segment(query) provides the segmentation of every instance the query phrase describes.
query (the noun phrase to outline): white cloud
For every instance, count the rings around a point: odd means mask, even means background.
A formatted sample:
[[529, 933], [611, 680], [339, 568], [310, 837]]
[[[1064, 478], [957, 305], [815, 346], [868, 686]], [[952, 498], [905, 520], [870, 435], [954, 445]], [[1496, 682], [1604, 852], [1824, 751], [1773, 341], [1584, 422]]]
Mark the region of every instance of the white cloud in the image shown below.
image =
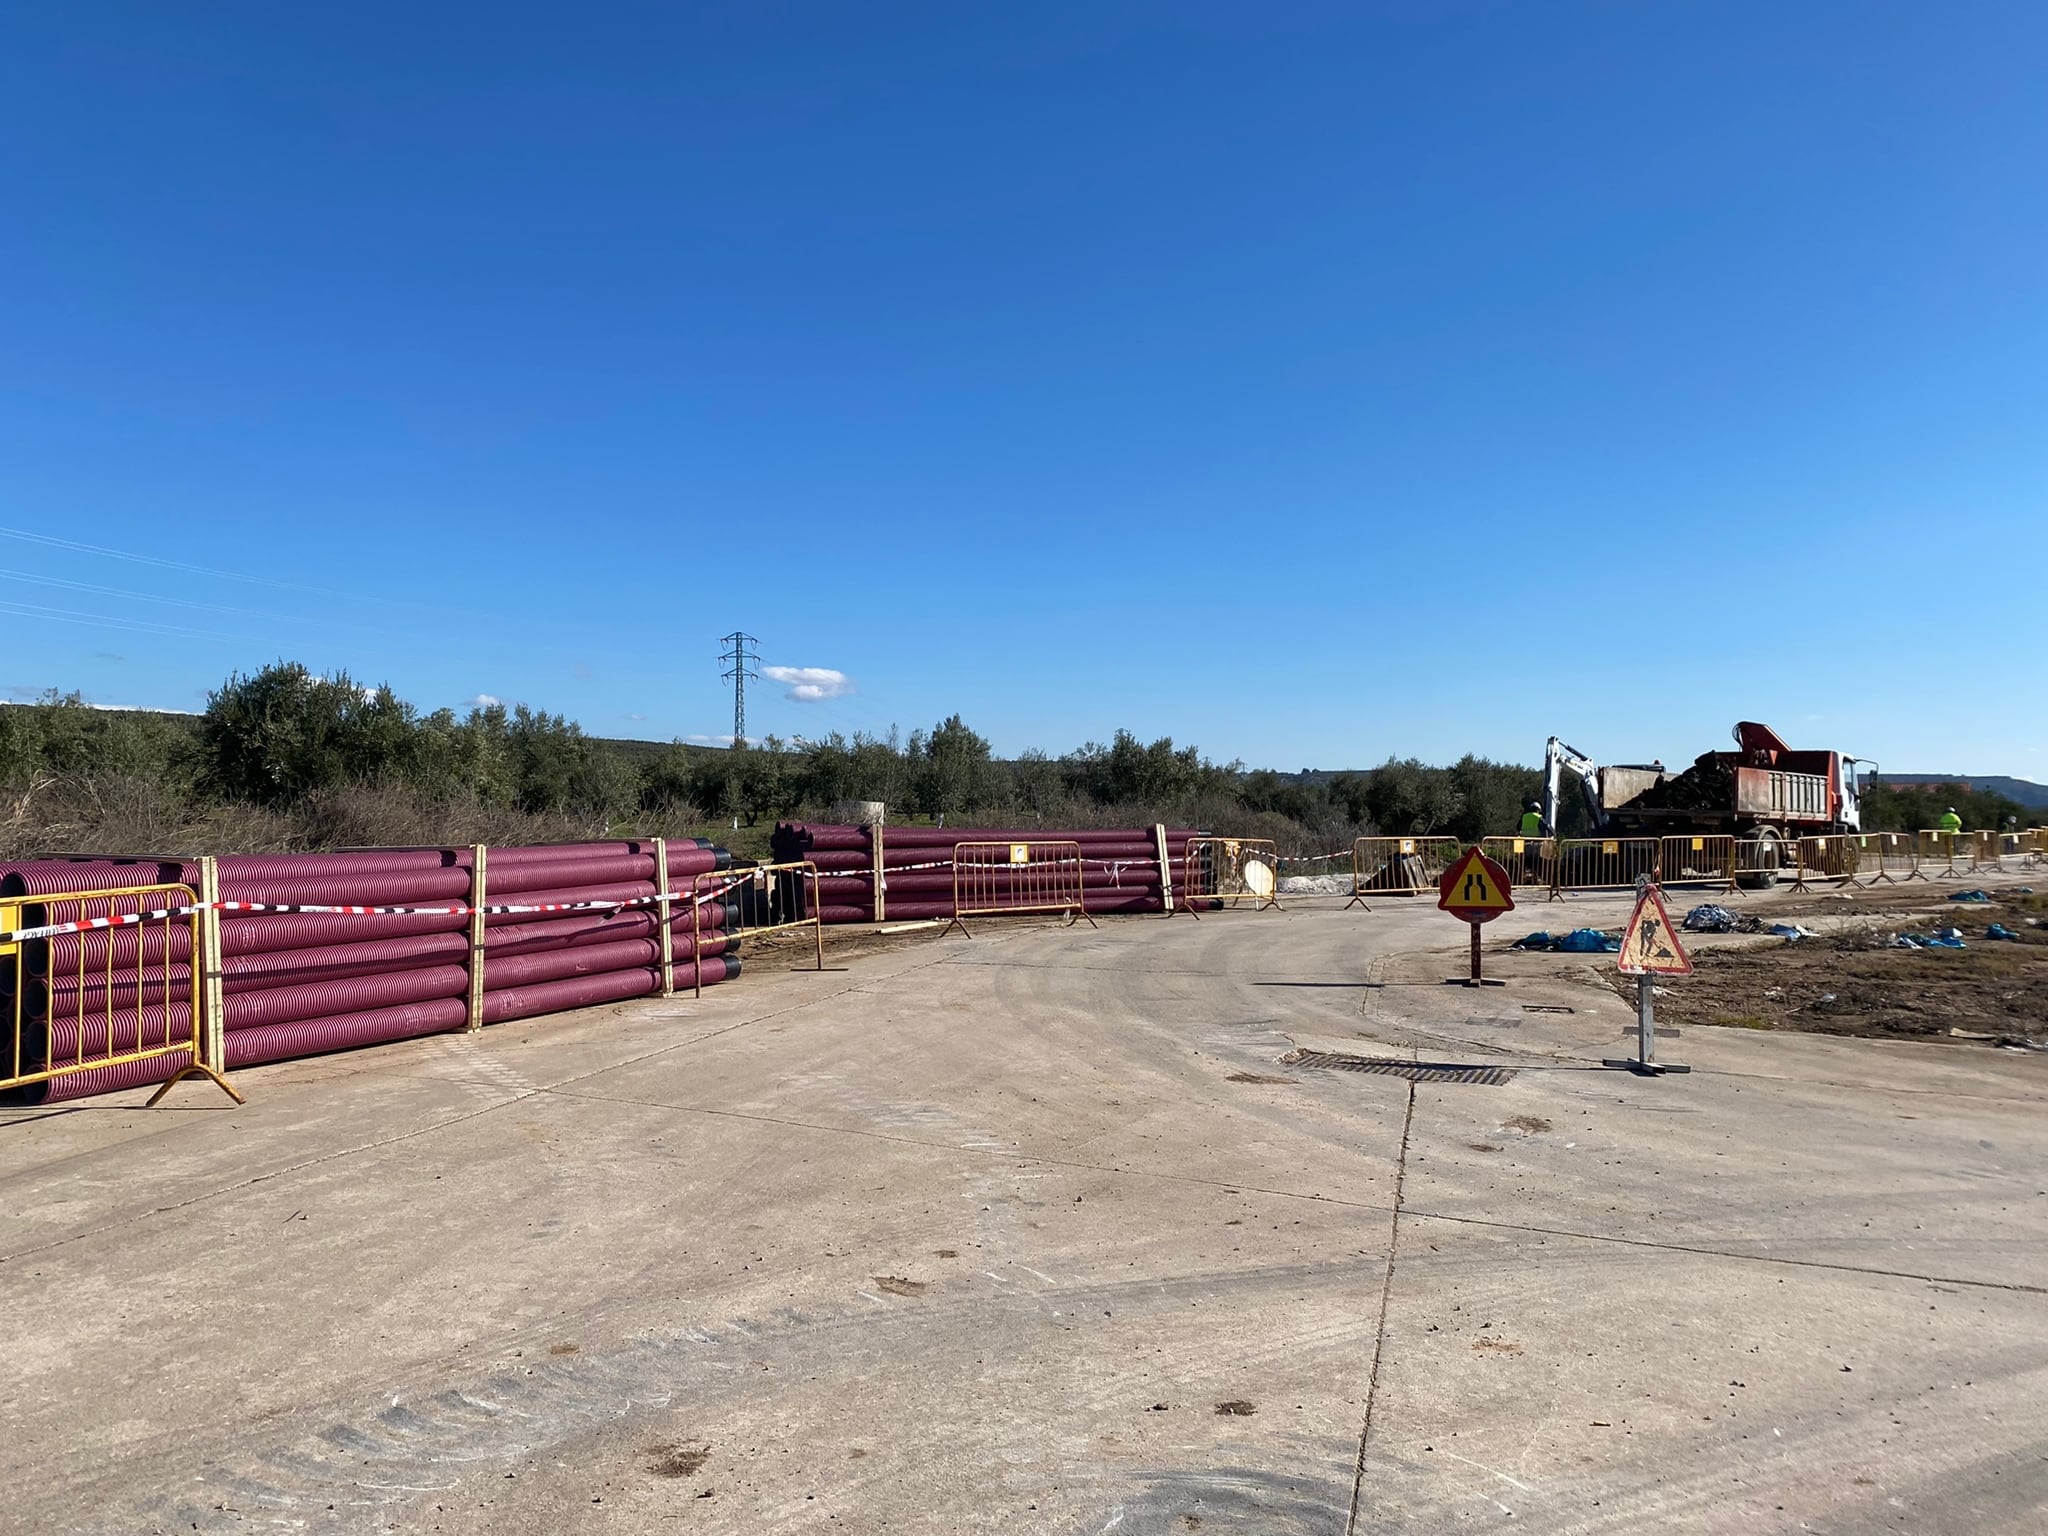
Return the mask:
[[735, 738], [728, 733], [727, 735], [691, 735], [684, 739], [693, 744], [725, 746], [730, 746]]
[[495, 696], [481, 692], [464, 701], [466, 707], [474, 709], [486, 709], [502, 706], [502, 700]]
[[818, 702], [847, 695], [854, 691], [852, 680], [844, 673], [835, 669], [819, 667], [764, 666], [761, 671], [764, 678], [788, 686], [787, 698], [794, 702]]

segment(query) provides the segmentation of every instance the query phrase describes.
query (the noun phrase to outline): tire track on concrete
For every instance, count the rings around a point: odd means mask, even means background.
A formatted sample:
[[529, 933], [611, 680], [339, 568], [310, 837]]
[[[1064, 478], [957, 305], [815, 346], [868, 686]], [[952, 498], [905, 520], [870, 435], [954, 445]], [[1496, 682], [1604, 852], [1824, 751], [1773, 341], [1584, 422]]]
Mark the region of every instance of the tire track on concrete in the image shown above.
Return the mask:
[[1409, 1084], [1390, 1220], [1389, 1244], [1364, 1414], [1357, 1450], [1350, 1504], [1345, 1526], [1346, 1536], [1356, 1531], [1385, 1344], [1387, 1323], [1398, 1257], [1401, 1211], [1417, 1086], [1412, 1080]]

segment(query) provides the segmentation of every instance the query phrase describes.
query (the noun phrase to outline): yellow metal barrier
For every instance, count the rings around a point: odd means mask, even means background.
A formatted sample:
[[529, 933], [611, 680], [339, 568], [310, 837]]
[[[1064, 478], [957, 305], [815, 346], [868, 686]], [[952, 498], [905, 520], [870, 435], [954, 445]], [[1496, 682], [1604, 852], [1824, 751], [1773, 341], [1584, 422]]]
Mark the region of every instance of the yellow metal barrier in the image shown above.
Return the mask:
[[1968, 833], [1951, 833], [1941, 830], [1923, 829], [1918, 834], [1919, 869], [1924, 873], [1931, 871], [1934, 878], [1963, 877], [1974, 868], [1974, 838]]
[[1481, 839], [1480, 846], [1483, 855], [1493, 860], [1508, 872], [1513, 886], [1555, 890], [1557, 874], [1557, 842], [1553, 838], [1514, 836], [1490, 836]]
[[[706, 872], [690, 877], [691, 939], [690, 961], [694, 996], [702, 997], [703, 945], [708, 938], [732, 940], [806, 928], [813, 931], [817, 970], [824, 971], [823, 931], [816, 865], [811, 860], [757, 865], [746, 869]], [[703, 923], [704, 906], [713, 901], [723, 901], [728, 908], [723, 927], [708, 930]], [[663, 995], [672, 993], [674, 959], [670, 939], [663, 937]], [[672, 918], [664, 911], [661, 929], [666, 936]], [[664, 885], [667, 879], [665, 848], [660, 871]]]
[[1878, 873], [1871, 883], [1907, 883], [1928, 878], [1920, 871], [1918, 840], [1915, 834], [1908, 832], [1884, 832], [1866, 835], [1876, 844], [1878, 855]]
[[1664, 885], [1707, 885], [1730, 891], [1736, 888], [1736, 852], [1734, 836], [1724, 834], [1681, 835], [1666, 835], [1660, 839], [1659, 858], [1660, 881]]
[[97, 891], [26, 896], [0, 902], [0, 932], [11, 933], [70, 924], [88, 925], [77, 931], [0, 943], [0, 982], [11, 995], [8, 1055], [1, 1091], [149, 1061], [176, 1065], [147, 1104], [154, 1106], [185, 1076], [204, 1075], [240, 1104], [242, 1096], [205, 1057], [208, 1011], [203, 986], [208, 931], [193, 891], [183, 884], [158, 884]]
[[965, 916], [1037, 913], [1067, 913], [1071, 922], [1084, 919], [1097, 926], [1085, 907], [1081, 850], [1078, 841], [1033, 840], [1017, 842], [962, 842], [953, 847], [953, 914], [944, 934], [956, 928], [968, 935]]
[[1346, 907], [1366, 905], [1365, 896], [1372, 894], [1417, 894], [1436, 891], [1441, 877], [1462, 852], [1461, 840], [1453, 837], [1374, 837], [1355, 838], [1353, 846], [1353, 893]]
[[1841, 885], [1861, 885], [1861, 852], [1857, 845], [1859, 840], [1854, 834], [1804, 835], [1790, 841], [1792, 846], [1794, 877], [1792, 892], [1805, 892], [1815, 884], [1831, 882]]
[[1781, 873], [1796, 866], [1797, 852], [1791, 840], [1775, 837], [1737, 838], [1734, 845], [1734, 867], [1736, 884], [1743, 889], [1769, 889], [1774, 888]]
[[1277, 892], [1277, 845], [1270, 840], [1213, 837], [1189, 839], [1183, 862], [1183, 883], [1176, 902], [1167, 904], [1168, 917], [1183, 909], [1199, 919], [1196, 902], [1227, 907], [1243, 901], [1254, 902], [1254, 910], [1280, 907]]
[[1661, 849], [1659, 838], [1650, 837], [1558, 839], [1556, 891], [1632, 889], [1641, 877], [1655, 874]]

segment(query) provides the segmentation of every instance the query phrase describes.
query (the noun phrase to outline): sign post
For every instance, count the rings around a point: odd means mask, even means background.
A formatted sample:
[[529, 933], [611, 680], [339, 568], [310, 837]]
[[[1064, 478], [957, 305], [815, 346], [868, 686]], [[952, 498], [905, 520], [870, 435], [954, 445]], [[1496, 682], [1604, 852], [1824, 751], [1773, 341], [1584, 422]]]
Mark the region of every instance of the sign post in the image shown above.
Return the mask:
[[1475, 847], [1470, 848], [1446, 870], [1439, 882], [1439, 908], [1470, 924], [1470, 972], [1467, 978], [1449, 978], [1471, 987], [1506, 984], [1501, 981], [1484, 978], [1482, 971], [1481, 925], [1514, 908], [1509, 873]]
[[1690, 1072], [1689, 1066], [1657, 1062], [1655, 1055], [1654, 979], [1660, 975], [1689, 976], [1693, 967], [1663, 904], [1658, 886], [1645, 880], [1626, 930], [1617, 962], [1617, 971], [1637, 977], [1638, 1049], [1635, 1059], [1605, 1059], [1603, 1066], [1648, 1075]]

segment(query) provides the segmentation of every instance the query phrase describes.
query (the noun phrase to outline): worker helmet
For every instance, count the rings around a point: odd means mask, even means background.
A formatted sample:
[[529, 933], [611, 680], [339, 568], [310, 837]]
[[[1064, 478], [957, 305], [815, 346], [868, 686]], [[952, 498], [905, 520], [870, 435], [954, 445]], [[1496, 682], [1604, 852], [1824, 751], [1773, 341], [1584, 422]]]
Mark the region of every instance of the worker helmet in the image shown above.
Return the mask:
[[1525, 803], [1525, 810], [1532, 812], [1540, 812], [1540, 803], [1534, 800], [1531, 800]]

